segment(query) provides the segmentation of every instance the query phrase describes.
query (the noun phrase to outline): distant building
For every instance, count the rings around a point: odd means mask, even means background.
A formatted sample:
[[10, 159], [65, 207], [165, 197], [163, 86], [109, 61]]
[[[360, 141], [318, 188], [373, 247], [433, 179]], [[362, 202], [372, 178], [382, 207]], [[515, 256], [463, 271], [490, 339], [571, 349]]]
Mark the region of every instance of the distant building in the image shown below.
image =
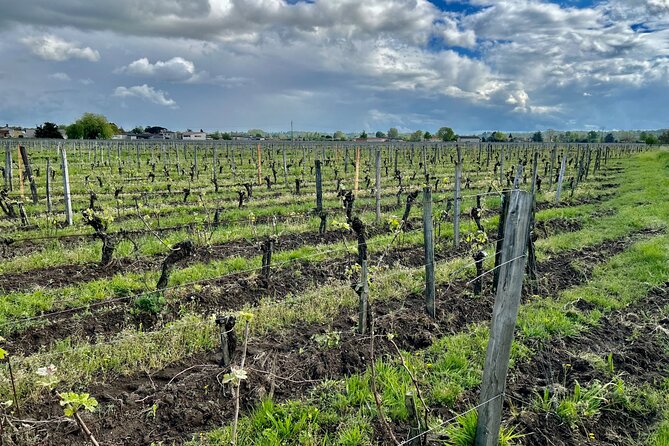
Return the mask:
[[481, 142], [481, 138], [477, 136], [459, 136], [457, 142], [462, 143], [479, 143]]
[[368, 137], [369, 138], [355, 138], [354, 141], [357, 142], [386, 142], [387, 140], [387, 138]]
[[182, 133], [182, 140], [206, 140], [207, 136], [206, 132], [186, 132]]
[[112, 136], [113, 141], [114, 140], [136, 140], [138, 135], [133, 133], [123, 133], [121, 134], [117, 134]]
[[232, 133], [231, 135], [231, 139], [233, 140], [240, 141], [246, 141], [254, 139], [246, 133]]
[[37, 129], [31, 128], [26, 128], [25, 130], [24, 128], [24, 133], [23, 137], [26, 138], [35, 138], [36, 130]]
[[0, 138], [23, 138], [24, 136], [24, 131], [19, 128], [13, 128], [6, 125], [5, 127], [0, 128]]

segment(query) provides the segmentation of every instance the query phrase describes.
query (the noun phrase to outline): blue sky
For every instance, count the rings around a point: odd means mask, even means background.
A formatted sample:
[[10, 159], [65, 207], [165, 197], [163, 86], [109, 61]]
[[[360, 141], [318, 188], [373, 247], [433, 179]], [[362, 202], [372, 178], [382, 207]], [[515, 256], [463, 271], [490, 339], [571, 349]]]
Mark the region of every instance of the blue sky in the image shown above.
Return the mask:
[[293, 119], [296, 129], [315, 131], [374, 131], [397, 127], [403, 130], [434, 130], [447, 124], [461, 133], [489, 130], [528, 131], [552, 129], [648, 129], [669, 127], [665, 104], [669, 95], [669, 0], [568, 0], [557, 2], [530, 0], [323, 0], [303, 1], [267, 0], [121, 0], [112, 1], [66, 0], [0, 0], [0, 123], [33, 126], [48, 120], [68, 124], [87, 111], [102, 113], [123, 127], [162, 125], [173, 129], [242, 130], [253, 128], [288, 130]]

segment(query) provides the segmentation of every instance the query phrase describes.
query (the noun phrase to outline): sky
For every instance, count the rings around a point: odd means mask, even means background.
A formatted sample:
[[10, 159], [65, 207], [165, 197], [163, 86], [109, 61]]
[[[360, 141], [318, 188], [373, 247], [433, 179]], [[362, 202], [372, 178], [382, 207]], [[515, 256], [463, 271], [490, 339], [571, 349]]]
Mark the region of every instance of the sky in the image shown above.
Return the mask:
[[31, 126], [49, 121], [67, 125], [86, 112], [101, 113], [122, 127], [160, 125], [175, 130], [192, 129], [245, 131], [253, 127], [273, 131], [289, 130], [291, 119], [296, 130], [333, 132], [384, 131], [395, 126], [401, 131], [434, 130], [447, 125], [461, 134], [485, 131], [656, 129], [669, 127], [669, 0], [465, 0], [21, 0], [0, 0], [0, 124]]

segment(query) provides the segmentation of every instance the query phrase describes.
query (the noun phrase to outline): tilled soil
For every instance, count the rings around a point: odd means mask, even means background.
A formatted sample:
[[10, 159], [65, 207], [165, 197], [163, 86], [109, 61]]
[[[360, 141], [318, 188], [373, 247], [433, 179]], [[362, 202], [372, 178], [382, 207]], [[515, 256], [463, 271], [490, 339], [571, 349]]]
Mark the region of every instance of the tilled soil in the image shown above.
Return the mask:
[[[86, 419], [97, 437], [104, 445], [136, 445], [159, 441], [181, 443], [193, 432], [204, 431], [228, 422], [234, 409], [229, 389], [219, 383], [223, 370], [218, 366], [219, 352], [207, 352], [185, 359], [180, 363], [151, 374], [141, 373], [92, 386], [88, 390], [103, 404], [98, 416], [87, 415]], [[366, 369], [370, 359], [370, 338], [350, 335], [356, 324], [355, 310], [344, 309], [330, 324], [291, 328], [281, 334], [251, 339], [247, 363], [250, 374], [242, 388], [242, 408], [245, 413], [264, 396], [270, 394], [279, 400], [302, 397], [322, 379], [338, 379]], [[437, 319], [433, 320], [424, 315], [422, 295], [410, 295], [403, 301], [380, 303], [373, 307], [377, 334], [393, 332], [401, 349], [411, 351], [429, 346], [438, 337], [465, 329], [469, 323], [488, 320], [492, 309], [492, 298], [487, 291], [481, 299], [471, 297], [462, 282], [437, 287]], [[41, 425], [36, 431], [39, 439], [48, 438], [51, 445], [84, 445], [85, 441], [72, 423]], [[624, 249], [644, 234], [622, 240], [609, 242], [588, 250], [607, 253], [601, 256], [586, 256], [589, 270], [612, 255]], [[540, 264], [541, 275], [552, 275], [567, 264], [566, 259], [582, 259], [585, 251], [574, 251]], [[62, 413], [59, 405], [46, 403], [30, 408], [32, 416], [44, 419]], [[558, 274], [552, 283], [553, 294], [588, 278], [586, 273], [573, 280], [565, 280], [568, 275]], [[340, 332], [340, 342], [328, 350], [319, 344], [312, 335]], [[376, 341], [377, 355], [394, 354], [394, 349], [383, 336]]]
[[510, 423], [526, 434], [522, 443], [528, 446], [550, 445], [567, 446], [587, 444], [604, 445], [614, 445], [641, 444], [661, 413], [638, 413], [620, 407], [616, 410], [603, 409], [599, 416], [581, 419], [576, 427], [569, 426], [554, 413], [538, 413], [532, 405], [547, 386], [554, 393], [572, 392], [576, 382], [584, 387], [597, 380], [601, 383], [610, 382], [614, 376], [608, 371], [594, 365], [589, 355], [606, 363], [611, 354], [615, 376], [621, 377], [626, 386], [650, 384], [657, 386], [663, 382], [669, 372], [669, 318], [657, 317], [661, 308], [669, 304], [669, 281], [665, 286], [654, 290], [644, 299], [602, 318], [599, 325], [577, 336], [564, 339], [555, 339], [539, 350], [534, 360], [519, 365], [509, 378], [507, 405], [515, 405], [517, 415], [506, 414]]
[[[102, 301], [89, 305], [94, 313], [78, 317], [79, 311], [64, 311], [46, 319], [47, 323], [6, 335], [7, 341], [12, 350], [27, 355], [67, 338], [72, 340], [83, 339], [91, 342], [100, 341], [126, 327], [142, 325], [143, 329], [152, 329], [158, 322], [164, 324], [178, 317], [182, 310], [187, 308], [201, 312], [208, 312], [223, 309], [233, 311], [247, 304], [255, 304], [261, 297], [270, 295], [277, 299], [317, 285], [323, 285], [332, 280], [342, 280], [346, 278], [351, 259], [331, 259], [319, 262], [296, 262], [274, 269], [271, 282], [267, 285], [262, 283], [259, 277], [245, 273], [234, 274], [205, 282], [202, 291], [188, 294], [171, 302], [159, 317], [130, 311], [131, 300], [114, 301], [108, 304]], [[383, 264], [416, 267], [423, 264], [423, 249], [419, 247], [391, 249], [383, 255]], [[578, 228], [578, 223], [565, 219], [557, 219], [541, 223], [541, 234], [549, 235], [565, 230]], [[448, 259], [466, 254], [466, 246], [457, 250], [447, 247], [437, 250], [436, 261]], [[300, 243], [299, 239], [291, 234], [277, 244], [282, 249], [292, 243]], [[327, 233], [325, 239], [333, 241], [341, 240], [342, 233]], [[371, 261], [375, 264], [379, 261], [380, 253], [372, 256]], [[238, 252], [248, 248], [256, 250], [255, 246], [244, 245]], [[213, 251], [206, 251], [205, 255], [214, 258]], [[190, 259], [191, 263], [198, 260]]]

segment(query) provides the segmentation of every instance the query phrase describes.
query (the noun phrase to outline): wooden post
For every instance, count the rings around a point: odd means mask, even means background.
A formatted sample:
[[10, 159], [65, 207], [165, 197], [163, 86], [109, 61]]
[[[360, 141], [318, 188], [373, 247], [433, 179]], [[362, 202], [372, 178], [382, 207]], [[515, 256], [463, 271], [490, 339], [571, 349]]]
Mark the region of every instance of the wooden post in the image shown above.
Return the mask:
[[358, 189], [359, 185], [359, 178], [360, 156], [360, 148], [359, 146], [354, 150], [356, 150], [355, 155], [355, 169], [354, 190], [354, 194], [357, 198]]
[[504, 188], [504, 144], [502, 144], [500, 150], [500, 155], [499, 168], [500, 170], [499, 174], [500, 188]]
[[262, 168], [261, 151], [261, 147], [259, 143], [257, 146], [257, 179], [258, 185], [262, 185]]
[[376, 211], [376, 225], [380, 224], [381, 218], [381, 149], [377, 147], [375, 155], [376, 157], [375, 161], [376, 179], [375, 189]]
[[316, 210], [319, 215], [322, 211], [322, 181], [321, 160], [315, 160], [316, 178]]
[[63, 174], [64, 192], [65, 209], [66, 217], [66, 222], [70, 227], [73, 223], [73, 214], [72, 209], [70, 188], [69, 175], [67, 156], [65, 147], [61, 146], [60, 150], [61, 156], [61, 166]]
[[37, 204], [38, 200], [37, 192], [37, 188], [33, 174], [32, 168], [30, 162], [27, 151], [25, 146], [20, 145], [19, 148], [20, 154], [24, 164], [27, 177], [30, 184], [31, 196], [33, 204]]
[[456, 146], [457, 154], [457, 159], [455, 169], [455, 181], [454, 204], [453, 226], [454, 234], [454, 246], [458, 247], [460, 243], [460, 224], [461, 196], [460, 198], [461, 186], [462, 164], [461, 150], [460, 145]]
[[212, 179], [215, 185], [217, 184], [217, 170], [218, 172], [217, 165], [218, 157], [216, 144], [214, 144], [212, 149], [213, 151], [212, 171], [213, 177]]
[[11, 146], [9, 141], [7, 141], [5, 149], [5, 173], [4, 177], [5, 183], [5, 188], [9, 191], [13, 191], [12, 176], [12, 159]]
[[23, 166], [21, 153], [20, 146], [19, 147], [19, 148], [17, 156], [18, 168], [19, 184], [19, 188], [21, 199], [22, 200], [24, 200], [24, 183]]
[[505, 223], [510, 197], [510, 191], [506, 190], [501, 197], [501, 208], [498, 225], [498, 232], [496, 245], [495, 258], [493, 277], [493, 292], [496, 292], [499, 279], [499, 266], [501, 263], [501, 257], [505, 231]]
[[288, 174], [287, 165], [286, 148], [285, 144], [286, 143], [282, 144], [282, 155], [283, 161], [284, 181], [286, 189], [288, 189]]
[[566, 151], [563, 157], [560, 169], [557, 187], [556, 196], [556, 202], [559, 203], [561, 194], [563, 181], [566, 167], [567, 155]]
[[46, 175], [46, 195], [47, 213], [51, 215], [52, 209], [51, 185], [51, 162], [50, 158], [47, 158]]
[[344, 164], [344, 173], [346, 174], [348, 173], [349, 155], [349, 147], [347, 146], [345, 147]]
[[528, 192], [513, 190], [511, 194], [506, 220], [505, 238], [503, 243], [498, 286], [495, 299], [481, 390], [475, 446], [498, 446], [499, 436], [504, 393], [512, 343], [520, 302], [525, 266], [525, 255], [528, 237], [532, 198]]
[[554, 169], [555, 165], [557, 150], [557, 145], [555, 145], [552, 150], [551, 155], [550, 167], [549, 174], [549, 184], [548, 191], [552, 190], [554, 173]]
[[423, 428], [416, 407], [413, 393], [410, 391], [405, 392], [405, 405], [408, 411], [410, 426], [408, 436], [410, 440], [407, 446], [421, 446], [423, 438], [419, 435], [423, 432]]
[[425, 277], [426, 284], [425, 295], [425, 299], [426, 311], [431, 317], [435, 318], [435, 272], [434, 249], [433, 229], [432, 208], [432, 199], [430, 186], [426, 186], [423, 190], [423, 217], [424, 239], [425, 263], [426, 272]]
[[533, 171], [532, 175], [531, 188], [530, 192], [534, 198], [537, 177], [538, 171], [538, 152], [534, 151], [533, 164]]

